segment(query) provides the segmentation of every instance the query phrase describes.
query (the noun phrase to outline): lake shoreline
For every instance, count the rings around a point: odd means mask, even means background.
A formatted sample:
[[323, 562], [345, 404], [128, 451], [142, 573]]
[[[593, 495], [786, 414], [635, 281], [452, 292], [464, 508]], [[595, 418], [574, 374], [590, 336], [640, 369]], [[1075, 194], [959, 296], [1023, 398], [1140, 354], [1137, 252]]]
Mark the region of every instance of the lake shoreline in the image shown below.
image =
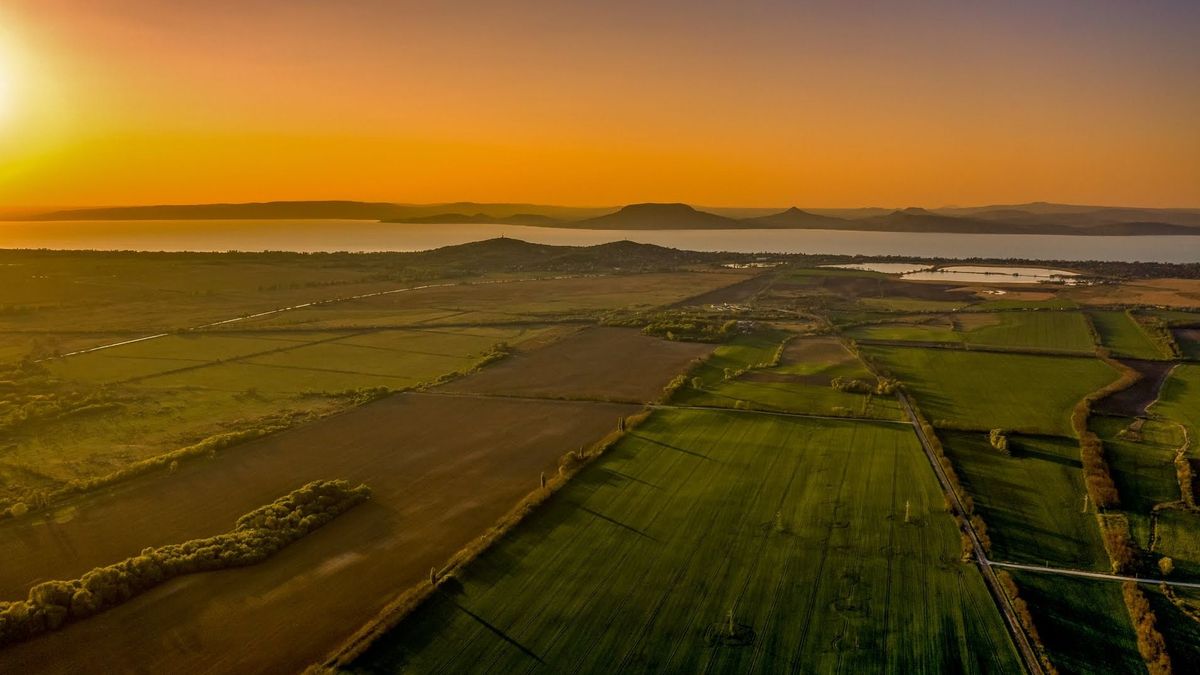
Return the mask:
[[1200, 235], [1039, 235], [934, 233], [800, 229], [606, 230], [487, 224], [398, 224], [367, 220], [256, 220], [0, 221], [0, 249], [119, 250], [191, 252], [256, 251], [327, 252], [413, 252], [501, 237], [541, 244], [586, 246], [624, 240], [694, 251], [742, 253], [794, 253], [831, 255], [892, 256], [953, 260], [983, 259], [1189, 263], [1200, 261]]

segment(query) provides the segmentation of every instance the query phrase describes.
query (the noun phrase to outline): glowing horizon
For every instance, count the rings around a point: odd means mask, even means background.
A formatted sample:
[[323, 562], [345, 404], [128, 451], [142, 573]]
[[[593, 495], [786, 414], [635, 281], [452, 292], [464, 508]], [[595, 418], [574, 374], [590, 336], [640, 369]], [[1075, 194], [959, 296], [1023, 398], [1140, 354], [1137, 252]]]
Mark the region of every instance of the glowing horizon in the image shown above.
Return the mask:
[[251, 0], [223, 9], [210, 4], [130, 0], [102, 10], [84, 0], [10, 0], [0, 12], [0, 210], [24, 206], [85, 206], [331, 199], [420, 203], [468, 201], [607, 206], [650, 201], [736, 207], [942, 206], [1049, 202], [1200, 209], [1200, 52], [1192, 43], [1200, 28], [1200, 5], [1188, 2], [1016, 2], [982, 7], [938, 0], [898, 8], [882, 3], [553, 2], [457, 3], [453, 7], [411, 2], [312, 3]]

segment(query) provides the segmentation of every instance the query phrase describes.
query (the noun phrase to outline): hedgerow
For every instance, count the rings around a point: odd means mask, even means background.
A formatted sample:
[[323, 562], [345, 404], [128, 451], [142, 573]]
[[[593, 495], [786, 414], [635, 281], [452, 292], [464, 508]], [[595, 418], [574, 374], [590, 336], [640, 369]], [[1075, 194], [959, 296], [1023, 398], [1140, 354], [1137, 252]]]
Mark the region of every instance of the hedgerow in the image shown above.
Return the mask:
[[31, 588], [26, 600], [0, 604], [0, 645], [30, 638], [109, 609], [177, 576], [254, 564], [260, 562], [368, 498], [371, 490], [363, 485], [353, 487], [344, 480], [312, 482], [239, 518], [232, 532], [144, 550], [138, 555], [115, 564], [94, 569], [74, 580], [43, 582]]

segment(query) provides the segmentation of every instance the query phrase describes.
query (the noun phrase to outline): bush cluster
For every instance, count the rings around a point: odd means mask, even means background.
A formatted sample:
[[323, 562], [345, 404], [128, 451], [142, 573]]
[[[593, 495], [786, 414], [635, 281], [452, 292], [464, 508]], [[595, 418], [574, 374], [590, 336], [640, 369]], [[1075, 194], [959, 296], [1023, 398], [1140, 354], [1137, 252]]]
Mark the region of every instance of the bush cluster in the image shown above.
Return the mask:
[[998, 428], [992, 429], [989, 433], [989, 443], [993, 448], [1006, 455], [1010, 455], [1009, 442], [1007, 431]]
[[857, 379], [838, 377], [831, 378], [830, 384], [833, 388], [843, 392], [865, 394], [871, 394], [875, 392], [875, 387], [865, 381]]
[[93, 569], [74, 581], [46, 581], [31, 588], [27, 600], [0, 604], [0, 644], [21, 640], [62, 627], [67, 621], [82, 619], [115, 606], [176, 576], [258, 563], [369, 497], [370, 491], [366, 486], [351, 487], [345, 480], [312, 482], [239, 518], [233, 531], [216, 536], [143, 550], [139, 555], [109, 566]]

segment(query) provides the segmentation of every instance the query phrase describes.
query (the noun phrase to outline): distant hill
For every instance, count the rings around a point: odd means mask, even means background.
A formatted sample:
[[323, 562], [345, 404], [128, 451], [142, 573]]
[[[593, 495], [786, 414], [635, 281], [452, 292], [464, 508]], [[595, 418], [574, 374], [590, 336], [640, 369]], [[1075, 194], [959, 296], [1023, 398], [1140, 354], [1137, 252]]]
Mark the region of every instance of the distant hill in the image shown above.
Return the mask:
[[506, 218], [539, 216], [553, 220], [586, 218], [610, 212], [612, 208], [563, 207], [526, 204], [491, 204], [467, 202], [423, 205], [350, 201], [276, 201], [272, 202], [104, 207], [76, 209], [63, 209], [19, 216], [24, 220], [54, 221], [61, 220], [209, 220], [316, 219], [338, 219], [391, 220], [410, 218], [444, 217], [450, 214], [474, 214], [496, 218]]
[[847, 209], [802, 209], [795, 207], [776, 212], [760, 208], [720, 207], [720, 214], [679, 203], [645, 203], [628, 205], [617, 210], [601, 207], [569, 207], [514, 203], [485, 203], [463, 202], [426, 205], [351, 201], [280, 201], [255, 203], [135, 206], [65, 209], [36, 213], [18, 211], [5, 214], [10, 219], [49, 221], [62, 220], [153, 220], [366, 219], [401, 224], [434, 224], [465, 223], [616, 230], [731, 229], [807, 229], [947, 233], [1101, 235], [1200, 235], [1200, 209], [1162, 209], [1084, 206], [1043, 203], [929, 209], [912, 207], [896, 210], [873, 208]]
[[[501, 237], [410, 254], [424, 264], [431, 265], [443, 270], [451, 268], [474, 272], [491, 271], [527, 271], [531, 270], [584, 272], [619, 269], [629, 271], [648, 271], [670, 269], [682, 265], [730, 259], [730, 254], [686, 251], [625, 240], [590, 246], [555, 246], [530, 243], [517, 239]], [[734, 258], [746, 257], [734, 254]]]
[[426, 224], [502, 224], [549, 227], [558, 225], [565, 222], [545, 215], [522, 213], [509, 216], [495, 216], [483, 213], [478, 213], [470, 215], [459, 213], [442, 213], [423, 216], [388, 219], [381, 221], [391, 223]]
[[747, 227], [789, 229], [844, 229], [853, 227], [854, 221], [832, 216], [815, 214], [795, 207], [791, 207], [785, 211], [768, 215], [743, 219]]
[[727, 229], [748, 227], [743, 221], [697, 210], [690, 206], [680, 203], [645, 203], [626, 206], [614, 213], [564, 224], [565, 227], [592, 229], [615, 229], [636, 230], [659, 229]]
[[33, 216], [27, 219], [44, 221], [65, 220], [159, 220], [244, 219], [248, 220], [267, 219], [353, 219], [376, 220], [397, 216], [399, 207], [395, 204], [348, 201], [282, 201], [272, 202], [231, 204], [167, 205], [112, 207], [60, 210]]

